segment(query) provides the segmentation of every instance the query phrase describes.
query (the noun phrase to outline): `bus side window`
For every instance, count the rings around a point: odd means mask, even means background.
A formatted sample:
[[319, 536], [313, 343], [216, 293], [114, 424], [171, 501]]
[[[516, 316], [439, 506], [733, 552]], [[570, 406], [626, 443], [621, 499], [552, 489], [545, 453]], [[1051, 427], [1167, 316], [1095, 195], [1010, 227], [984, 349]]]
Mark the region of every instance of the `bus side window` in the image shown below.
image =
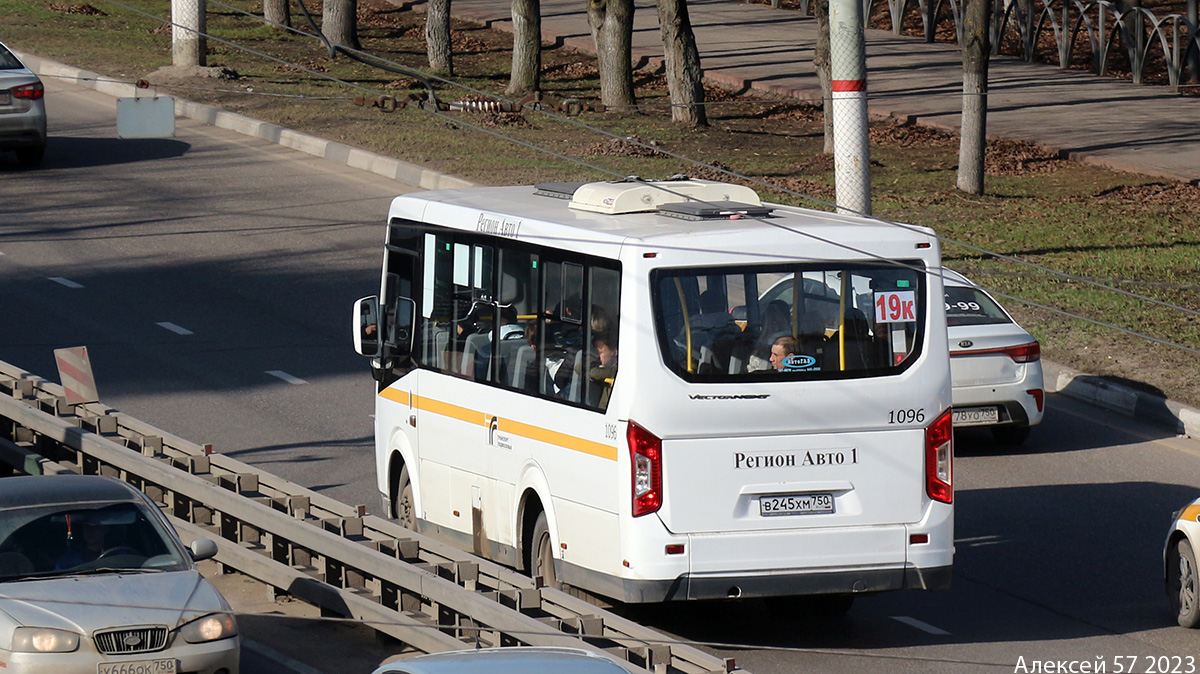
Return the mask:
[[611, 391], [617, 375], [619, 344], [619, 321], [620, 273], [616, 270], [593, 266], [589, 268], [590, 279], [589, 288], [589, 314], [587, 324], [588, 335], [586, 352], [577, 374], [583, 389], [580, 401], [585, 402], [590, 408], [606, 409]]

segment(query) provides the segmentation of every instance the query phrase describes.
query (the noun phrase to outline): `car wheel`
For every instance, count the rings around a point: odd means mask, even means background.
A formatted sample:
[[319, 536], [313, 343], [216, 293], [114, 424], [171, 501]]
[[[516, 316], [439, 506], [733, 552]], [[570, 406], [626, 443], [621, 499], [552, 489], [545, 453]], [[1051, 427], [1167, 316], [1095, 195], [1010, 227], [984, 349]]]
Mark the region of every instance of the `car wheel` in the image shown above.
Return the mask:
[[413, 498], [413, 488], [406, 465], [401, 470], [394, 505], [394, 515], [399, 524], [407, 529], [415, 531], [416, 527]]
[[1168, 561], [1167, 590], [1172, 609], [1175, 613], [1179, 625], [1190, 628], [1200, 627], [1200, 595], [1198, 591], [1197, 570], [1195, 554], [1187, 538], [1181, 538], [1171, 549]]
[[40, 164], [43, 158], [46, 147], [45, 143], [31, 147], [24, 147], [16, 149], [16, 155], [19, 165], [25, 168], [33, 168]]
[[1030, 433], [1030, 427], [1027, 425], [1009, 425], [1007, 426], [997, 426], [990, 429], [993, 437], [997, 443], [1008, 446], [1018, 446], [1025, 442]]
[[548, 522], [545, 512], [540, 512], [533, 528], [532, 540], [530, 574], [534, 578], [541, 576], [545, 586], [558, 588], [552, 542], [548, 527]]

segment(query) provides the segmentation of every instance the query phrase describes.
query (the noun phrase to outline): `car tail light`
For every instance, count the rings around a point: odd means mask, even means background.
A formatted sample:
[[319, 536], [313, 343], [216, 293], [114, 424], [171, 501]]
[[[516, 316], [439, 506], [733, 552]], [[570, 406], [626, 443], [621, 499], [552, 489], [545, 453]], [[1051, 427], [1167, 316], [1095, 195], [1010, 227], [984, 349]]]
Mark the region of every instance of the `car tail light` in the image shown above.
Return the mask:
[[946, 503], [953, 503], [953, 430], [951, 409], [947, 410], [925, 429], [925, 452], [926, 486], [928, 496], [934, 500]]
[[1042, 412], [1044, 405], [1044, 389], [1031, 389], [1026, 391], [1030, 395], [1035, 399], [1036, 408], [1038, 412]]
[[993, 354], [1004, 354], [1008, 356], [1016, 363], [1026, 363], [1040, 361], [1040, 344], [1036, 341], [1016, 346], [991, 349], [986, 349], [963, 351], [953, 351], [949, 354], [953, 357], [964, 356], [975, 356]]
[[35, 100], [43, 99], [44, 93], [44, 88], [42, 83], [38, 82], [30, 84], [11, 88], [11, 94], [13, 98]]
[[1036, 341], [1030, 343], [1009, 348], [1003, 349], [1004, 353], [1010, 356], [1014, 362], [1023, 363], [1034, 362], [1040, 360], [1040, 344]]
[[662, 444], [660, 439], [632, 421], [628, 423], [627, 435], [632, 467], [632, 513], [634, 517], [656, 512], [662, 506], [662, 461], [661, 452]]

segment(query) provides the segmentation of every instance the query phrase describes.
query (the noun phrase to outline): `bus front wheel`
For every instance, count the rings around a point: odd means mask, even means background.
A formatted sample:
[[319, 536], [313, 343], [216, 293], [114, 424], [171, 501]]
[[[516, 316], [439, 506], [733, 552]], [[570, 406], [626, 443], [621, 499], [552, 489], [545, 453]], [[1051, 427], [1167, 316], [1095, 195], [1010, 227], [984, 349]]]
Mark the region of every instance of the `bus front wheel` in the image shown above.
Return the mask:
[[403, 527], [415, 531], [416, 527], [415, 516], [413, 508], [413, 488], [406, 465], [401, 470], [394, 499], [394, 516]]
[[530, 575], [534, 578], [541, 577], [545, 586], [558, 588], [557, 579], [554, 564], [554, 553], [546, 515], [543, 511], [538, 515], [533, 529], [531, 555]]

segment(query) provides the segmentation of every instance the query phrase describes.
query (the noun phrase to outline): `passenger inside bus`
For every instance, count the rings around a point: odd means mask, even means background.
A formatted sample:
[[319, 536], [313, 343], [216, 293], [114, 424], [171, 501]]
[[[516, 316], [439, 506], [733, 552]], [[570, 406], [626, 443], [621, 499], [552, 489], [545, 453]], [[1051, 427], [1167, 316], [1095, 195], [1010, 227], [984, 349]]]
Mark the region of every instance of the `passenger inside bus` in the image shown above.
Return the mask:
[[[615, 338], [604, 332], [597, 332], [593, 338], [593, 347], [596, 355], [592, 362], [598, 363], [588, 370], [587, 377], [589, 381], [588, 394], [588, 402], [591, 406], [606, 409], [617, 370], [618, 352]], [[582, 375], [582, 362], [579, 366], [578, 374]]]
[[798, 340], [794, 337], [790, 335], [785, 335], [776, 339], [771, 348], [771, 354], [769, 360], [773, 370], [780, 371], [791, 369], [785, 361], [790, 357], [798, 354], [800, 349]]
[[763, 311], [762, 327], [755, 340], [753, 349], [746, 364], [746, 370], [750, 372], [761, 371], [772, 369], [771, 358], [772, 347], [777, 339], [786, 335], [791, 335], [791, 321], [790, 310], [786, 302], [782, 300], [773, 300], [767, 304]]

